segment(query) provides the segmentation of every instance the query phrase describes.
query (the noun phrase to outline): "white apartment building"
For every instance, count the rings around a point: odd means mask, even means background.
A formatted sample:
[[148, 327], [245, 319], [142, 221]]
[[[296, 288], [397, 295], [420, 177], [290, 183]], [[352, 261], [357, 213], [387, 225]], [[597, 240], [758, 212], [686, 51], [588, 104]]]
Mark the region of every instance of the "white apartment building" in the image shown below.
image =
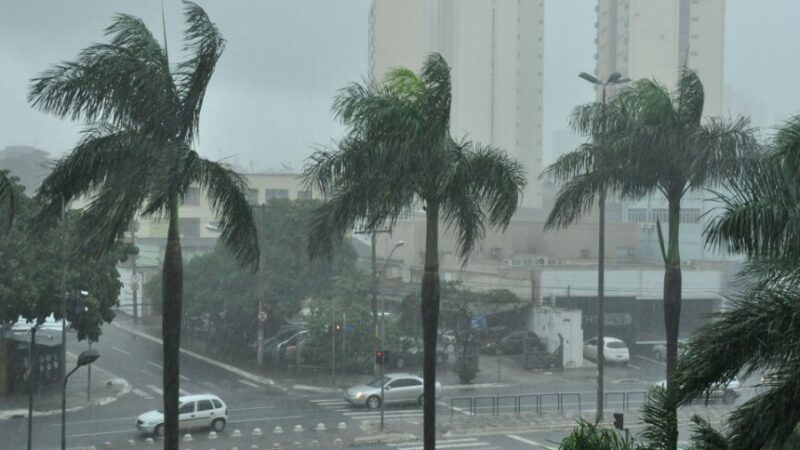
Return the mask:
[[698, 72], [705, 89], [705, 116], [719, 116], [723, 111], [723, 68], [724, 44], [725, 0], [598, 0], [596, 71], [595, 75], [602, 79], [616, 71], [634, 80], [644, 78], [654, 78], [672, 88], [676, 85], [680, 69], [685, 65]]
[[418, 70], [429, 52], [440, 52], [451, 66], [453, 96], [451, 119], [451, 133], [457, 140], [463, 137], [504, 149], [524, 164], [528, 174], [528, 187], [524, 193], [523, 207], [541, 208], [542, 192], [538, 176], [542, 170], [542, 112], [544, 7], [543, 0], [374, 0], [370, 20], [370, 71], [379, 81], [390, 68], [402, 66]]

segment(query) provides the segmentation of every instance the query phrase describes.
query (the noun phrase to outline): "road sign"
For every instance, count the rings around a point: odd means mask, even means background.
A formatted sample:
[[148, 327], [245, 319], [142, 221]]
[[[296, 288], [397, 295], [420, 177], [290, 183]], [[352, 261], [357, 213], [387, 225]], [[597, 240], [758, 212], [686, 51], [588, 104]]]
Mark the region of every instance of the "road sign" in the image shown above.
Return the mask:
[[268, 316], [266, 312], [265, 311], [261, 311], [258, 315], [258, 319], [260, 322], [264, 322], [267, 320]]

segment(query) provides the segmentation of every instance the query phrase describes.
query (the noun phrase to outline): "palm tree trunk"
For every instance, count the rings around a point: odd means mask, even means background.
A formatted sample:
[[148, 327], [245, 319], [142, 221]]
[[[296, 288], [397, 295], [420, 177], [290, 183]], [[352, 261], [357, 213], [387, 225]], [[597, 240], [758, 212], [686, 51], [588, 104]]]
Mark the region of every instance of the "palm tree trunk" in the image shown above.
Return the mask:
[[[680, 320], [682, 280], [681, 269], [681, 263], [679, 251], [680, 199], [680, 195], [673, 194], [668, 197], [669, 211], [669, 234], [667, 255], [665, 263], [664, 292], [664, 315], [666, 335], [666, 366], [668, 386], [668, 390], [673, 389], [670, 385], [677, 368], [677, 351]], [[676, 449], [678, 436], [677, 423], [675, 423], [675, 430], [668, 430], [668, 449]], [[676, 408], [675, 403], [670, 403], [670, 408]]]
[[605, 205], [606, 189], [601, 189], [598, 203], [599, 209], [598, 269], [597, 316], [598, 335], [597, 360], [597, 402], [596, 423], [600, 423], [603, 419], [604, 413], [604, 368], [605, 364], [604, 357], [604, 272], [605, 250]]
[[423, 406], [424, 420], [424, 428], [423, 433], [425, 450], [435, 450], [436, 402], [435, 384], [436, 380], [436, 359], [437, 333], [439, 313], [440, 291], [438, 251], [438, 205], [428, 202], [426, 218], [426, 247], [424, 273], [422, 281], [421, 297], [422, 301], [421, 308], [423, 331], [424, 361], [423, 369], [424, 387], [424, 402]]
[[178, 198], [174, 197], [170, 202], [169, 209], [169, 224], [163, 270], [163, 311], [162, 320], [163, 354], [164, 436], [165, 440], [164, 445], [164, 450], [178, 450], [179, 444], [178, 414], [179, 388], [179, 376], [180, 372], [179, 357], [181, 327], [183, 283], [182, 270], [182, 256], [180, 240], [179, 205]]

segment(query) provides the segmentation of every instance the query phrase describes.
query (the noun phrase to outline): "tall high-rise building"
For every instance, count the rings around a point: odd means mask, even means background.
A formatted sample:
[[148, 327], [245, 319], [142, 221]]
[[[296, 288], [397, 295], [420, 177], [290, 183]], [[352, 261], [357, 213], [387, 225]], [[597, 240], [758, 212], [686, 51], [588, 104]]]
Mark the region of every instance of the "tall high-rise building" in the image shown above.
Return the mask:
[[402, 66], [418, 70], [429, 52], [440, 52], [451, 66], [453, 96], [451, 119], [451, 133], [457, 140], [463, 137], [502, 148], [523, 163], [528, 173], [528, 186], [524, 194], [523, 206], [537, 208], [541, 206], [541, 187], [538, 177], [542, 169], [542, 110], [544, 10], [543, 0], [374, 0], [370, 20], [370, 68], [375, 79], [381, 79], [390, 68]]
[[719, 116], [723, 111], [723, 69], [725, 0], [598, 0], [596, 75], [603, 78], [616, 71], [634, 80], [644, 78], [653, 78], [673, 89], [676, 85], [679, 73], [684, 64], [698, 73], [703, 83], [705, 92], [704, 116]]

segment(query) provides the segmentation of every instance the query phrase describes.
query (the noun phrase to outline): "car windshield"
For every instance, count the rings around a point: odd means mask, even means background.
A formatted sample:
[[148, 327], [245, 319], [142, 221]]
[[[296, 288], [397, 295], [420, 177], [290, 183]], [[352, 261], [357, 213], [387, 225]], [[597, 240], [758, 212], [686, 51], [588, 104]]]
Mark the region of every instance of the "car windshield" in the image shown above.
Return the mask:
[[616, 341], [610, 341], [606, 343], [606, 347], [608, 348], [617, 349], [624, 349], [628, 347], [622, 342]]
[[367, 382], [367, 386], [378, 388], [382, 385], [381, 381], [382, 379], [384, 385], [390, 381], [392, 379], [389, 377], [378, 377], [368, 383]]

